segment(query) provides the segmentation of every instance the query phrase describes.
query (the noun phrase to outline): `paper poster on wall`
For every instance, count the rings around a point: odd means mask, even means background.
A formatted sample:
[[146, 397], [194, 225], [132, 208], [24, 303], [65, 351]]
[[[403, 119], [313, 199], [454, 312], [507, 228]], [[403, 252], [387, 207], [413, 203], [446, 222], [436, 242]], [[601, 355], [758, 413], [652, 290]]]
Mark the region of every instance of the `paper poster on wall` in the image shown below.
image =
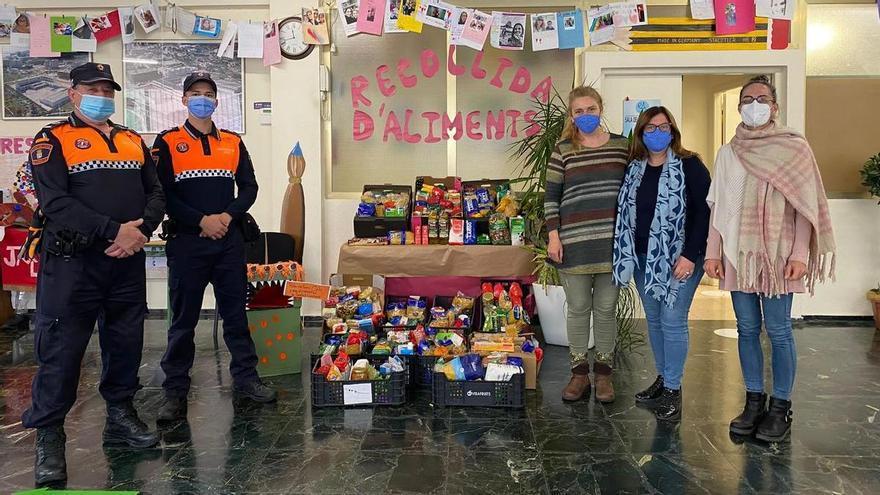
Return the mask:
[[557, 13], [557, 23], [558, 39], [559, 49], [568, 49], [585, 47], [584, 34], [584, 16], [582, 10], [576, 9], [576, 10], [560, 12]]
[[269, 66], [277, 64], [281, 62], [281, 55], [278, 31], [277, 21], [267, 21], [263, 23], [263, 66]]
[[437, 0], [423, 0], [416, 15], [416, 19], [424, 24], [441, 29], [447, 29], [448, 25], [448, 21], [451, 14], [452, 6], [441, 1]]
[[257, 58], [262, 59], [263, 55], [263, 32], [262, 23], [243, 22], [238, 24], [238, 50], [237, 52], [238, 58]]
[[[368, 34], [377, 35], [382, 35], [385, 15], [386, 0], [361, 0], [358, 14], [357, 25], [358, 31]], [[326, 23], [323, 28], [327, 30]]]
[[30, 56], [35, 58], [42, 57], [56, 57], [60, 56], [60, 52], [54, 52], [51, 48], [51, 33], [52, 35], [50, 20], [48, 17], [40, 15], [29, 15], [30, 27]]
[[3, 5], [4, 6], [0, 6], [0, 40], [5, 40], [9, 38], [14, 27], [15, 21], [18, 16], [15, 7]]
[[175, 10], [177, 21], [177, 32], [185, 34], [193, 34], [195, 30], [195, 25], [197, 17], [194, 13], [183, 8], [177, 7]]
[[341, 20], [346, 36], [351, 36], [358, 33], [357, 25], [357, 21], [359, 10], [359, 0], [343, 0], [338, 8], [339, 18]]
[[755, 5], [756, 15], [760, 17], [766, 17], [774, 19], [792, 20], [795, 12], [797, 0], [755, 0]]
[[120, 15], [117, 9], [107, 13], [90, 19], [90, 25], [97, 41], [99, 44], [111, 39], [121, 34]]
[[238, 23], [231, 21], [226, 24], [223, 37], [218, 47], [217, 56], [224, 58], [234, 58], [234, 50], [235, 44], [233, 43], [238, 32]]
[[463, 31], [466, 26], [471, 14], [471, 9], [453, 7], [450, 16], [447, 29], [450, 31], [452, 44], [457, 44], [457, 42], [460, 38]]
[[754, 0], [714, 0], [716, 16], [716, 33], [720, 35], [727, 35], [748, 33], [755, 30], [755, 5]]
[[4, 191], [16, 189], [15, 185], [17, 173], [28, 159], [29, 150], [33, 140], [32, 136], [14, 136], [0, 136], [0, 187], [4, 192], [3, 202], [9, 202], [13, 201], [11, 197], [7, 197]]
[[622, 135], [629, 138], [641, 113], [649, 108], [661, 105], [661, 99], [629, 99], [624, 101], [623, 106], [623, 128]]
[[701, 20], [715, 19], [714, 0], [690, 0], [690, 4], [691, 18]]
[[469, 11], [468, 21], [457, 44], [481, 51], [483, 48], [491, 30], [493, 19], [489, 14], [478, 10]]
[[49, 18], [51, 30], [50, 39], [51, 50], [54, 52], [66, 53], [72, 51], [72, 40], [74, 28], [77, 22], [77, 18], [65, 16], [53, 16]]
[[134, 14], [145, 33], [150, 33], [159, 28], [159, 13], [154, 4], [143, 4], [134, 8]]
[[302, 26], [304, 43], [309, 44], [315, 44], [320, 45], [329, 44], [329, 34], [327, 22], [327, 15], [322, 9], [314, 8], [302, 8], [302, 17], [303, 21]]
[[619, 2], [611, 4], [614, 27], [628, 27], [647, 24], [648, 20], [647, 7], [646, 2]]
[[596, 8], [590, 8], [588, 12], [588, 18], [587, 22], [589, 29], [590, 42], [591, 46], [596, 46], [611, 41], [614, 36], [614, 20], [612, 7], [608, 5]]
[[493, 14], [493, 18], [491, 34], [491, 46], [504, 50], [523, 50], [525, 33], [526, 15], [518, 13], [499, 12], [495, 11]]
[[558, 36], [556, 26], [556, 13], [531, 14], [532, 36], [532, 47], [533, 51], [538, 51], [554, 49], [558, 49]]
[[386, 0], [386, 6], [384, 26], [384, 33], [389, 34], [407, 32], [399, 27], [398, 26], [398, 17], [400, 9], [401, 0]]
[[135, 38], [134, 13], [132, 8], [128, 7], [120, 7], [118, 11], [121, 27], [121, 33], [123, 44], [127, 44], [133, 42]]
[[66, 53], [58, 57], [34, 59], [29, 57], [29, 47], [5, 46], [2, 49], [2, 77], [3, 119], [43, 119], [64, 118], [72, 109], [67, 93], [70, 83], [68, 74], [74, 67], [90, 61], [90, 53]]
[[95, 52], [97, 49], [97, 42], [93, 34], [89, 25], [89, 19], [85, 16], [77, 18], [77, 22], [76, 27], [73, 32], [72, 41], [72, 51], [77, 52]]
[[[218, 43], [189, 40], [159, 42], [139, 41], [123, 46], [124, 102], [124, 125], [141, 134], [154, 134], [181, 124], [187, 117], [186, 107], [181, 104], [180, 95], [182, 81], [193, 71], [204, 71], [210, 73], [218, 88], [218, 106], [212, 117], [218, 128], [224, 128], [239, 133], [244, 133], [244, 64], [242, 60], [217, 57]], [[262, 53], [263, 23], [253, 23], [257, 30], [258, 44]], [[155, 64], [160, 59], [162, 64]]]
[[206, 37], [215, 38], [219, 36], [222, 29], [222, 20], [210, 17], [196, 16], [194, 25], [193, 34]]
[[398, 28], [402, 29], [408, 32], [421, 33], [422, 31], [422, 23], [415, 18], [421, 3], [419, 0], [401, 0], [401, 6], [398, 18]]

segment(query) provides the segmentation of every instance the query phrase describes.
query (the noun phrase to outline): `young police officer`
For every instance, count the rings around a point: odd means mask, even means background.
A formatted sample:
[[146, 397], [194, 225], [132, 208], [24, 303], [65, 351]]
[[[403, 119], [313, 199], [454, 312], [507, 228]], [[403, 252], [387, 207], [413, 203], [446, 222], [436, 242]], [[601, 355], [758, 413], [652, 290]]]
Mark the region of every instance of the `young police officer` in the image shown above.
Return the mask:
[[256, 371], [258, 358], [249, 332], [245, 310], [246, 296], [246, 258], [240, 220], [255, 201], [258, 189], [252, 163], [241, 138], [233, 132], [217, 129], [211, 117], [217, 106], [217, 85], [207, 72], [195, 72], [184, 80], [182, 101], [190, 113], [182, 126], [161, 133], [154, 142], [153, 153], [168, 202], [168, 213], [172, 226], [166, 249], [168, 259], [173, 319], [168, 336], [168, 346], [161, 364], [166, 377], [163, 386], [166, 398], [158, 413], [158, 421], [166, 422], [185, 419], [187, 410], [187, 396], [191, 381], [189, 374], [195, 355], [194, 334], [207, 284], [213, 284], [218, 311], [223, 320], [224, 339], [231, 355], [230, 369], [236, 395], [259, 402], [274, 402], [276, 394], [261, 382]]
[[66, 482], [64, 418], [75, 402], [82, 358], [99, 317], [99, 337], [103, 367], [99, 390], [107, 404], [107, 418], [103, 436], [104, 442], [145, 448], [155, 445], [159, 439], [138, 417], [131, 401], [139, 387], [138, 375], [141, 359], [146, 302], [145, 257], [141, 248], [164, 217], [164, 199], [151, 154], [138, 134], [107, 119], [114, 113], [114, 93], [120, 89], [106, 64], [86, 63], [71, 70], [72, 87], [67, 91], [75, 110], [66, 120], [47, 126], [35, 136], [29, 155], [39, 204], [45, 218], [41, 244], [35, 323], [35, 355], [39, 367], [32, 385], [32, 405], [21, 417], [24, 427], [37, 428], [35, 478], [38, 485]]

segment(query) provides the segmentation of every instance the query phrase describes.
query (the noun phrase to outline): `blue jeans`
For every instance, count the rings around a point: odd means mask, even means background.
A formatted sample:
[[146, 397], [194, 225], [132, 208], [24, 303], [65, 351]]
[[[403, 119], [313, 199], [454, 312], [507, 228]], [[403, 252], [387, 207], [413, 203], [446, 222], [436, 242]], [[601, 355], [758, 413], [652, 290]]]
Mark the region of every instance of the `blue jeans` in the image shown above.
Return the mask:
[[763, 320], [771, 345], [772, 353], [773, 397], [789, 401], [794, 384], [796, 369], [796, 349], [792, 331], [791, 314], [793, 294], [772, 298], [750, 293], [734, 291], [731, 295], [737, 320], [739, 354], [744, 381], [747, 391], [764, 393], [763, 351], [761, 346], [760, 335]]
[[664, 380], [664, 387], [678, 391], [681, 387], [681, 382], [688, 349], [688, 315], [696, 289], [703, 275], [703, 259], [695, 260], [694, 273], [680, 286], [677, 299], [671, 308], [662, 302], [645, 293], [645, 256], [639, 256], [639, 263], [633, 273], [647, 319], [649, 338], [653, 353], [657, 372]]

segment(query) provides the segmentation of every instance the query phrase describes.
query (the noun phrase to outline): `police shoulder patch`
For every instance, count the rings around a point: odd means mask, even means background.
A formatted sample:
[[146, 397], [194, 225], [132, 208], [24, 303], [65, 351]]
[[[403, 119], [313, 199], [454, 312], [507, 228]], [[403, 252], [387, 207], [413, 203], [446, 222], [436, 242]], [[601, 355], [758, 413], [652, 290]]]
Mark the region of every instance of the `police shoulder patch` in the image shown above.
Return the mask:
[[54, 145], [50, 143], [39, 143], [32, 146], [30, 152], [30, 161], [33, 166], [42, 165], [50, 160]]

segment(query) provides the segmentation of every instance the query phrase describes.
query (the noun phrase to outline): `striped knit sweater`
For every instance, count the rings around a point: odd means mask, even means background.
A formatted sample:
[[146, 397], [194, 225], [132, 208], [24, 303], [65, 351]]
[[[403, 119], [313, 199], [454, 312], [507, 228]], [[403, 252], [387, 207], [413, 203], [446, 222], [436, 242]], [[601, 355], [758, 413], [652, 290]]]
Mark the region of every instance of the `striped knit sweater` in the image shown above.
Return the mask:
[[584, 148], [576, 149], [570, 140], [561, 141], [552, 155], [548, 164], [544, 210], [548, 231], [558, 230], [563, 249], [563, 262], [557, 266], [561, 272], [573, 274], [611, 273], [614, 229], [618, 194], [624, 177], [628, 159], [628, 143], [625, 137], [613, 134], [607, 144], [597, 148]]

